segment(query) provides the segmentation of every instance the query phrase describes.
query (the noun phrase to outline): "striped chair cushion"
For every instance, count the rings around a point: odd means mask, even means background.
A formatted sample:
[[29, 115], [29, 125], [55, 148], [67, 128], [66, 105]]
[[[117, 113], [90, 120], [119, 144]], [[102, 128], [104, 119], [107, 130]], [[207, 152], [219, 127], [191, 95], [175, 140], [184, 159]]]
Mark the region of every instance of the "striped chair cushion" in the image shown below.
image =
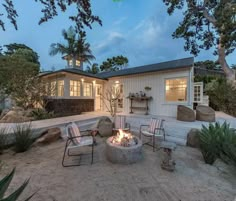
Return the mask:
[[79, 129], [75, 123], [74, 122], [70, 124], [70, 126], [69, 124], [67, 128], [68, 130], [68, 137], [75, 137], [77, 138], [73, 138], [72, 141], [74, 144], [79, 144], [81, 141], [81, 137], [78, 136], [81, 136], [80, 130]]
[[161, 124], [162, 120], [158, 119], [156, 119], [152, 118], [149, 126], [148, 132], [153, 133], [154, 133], [156, 128], [161, 128]]
[[126, 123], [125, 124], [126, 121], [125, 116], [116, 116], [115, 119], [115, 128], [120, 129], [125, 129]]

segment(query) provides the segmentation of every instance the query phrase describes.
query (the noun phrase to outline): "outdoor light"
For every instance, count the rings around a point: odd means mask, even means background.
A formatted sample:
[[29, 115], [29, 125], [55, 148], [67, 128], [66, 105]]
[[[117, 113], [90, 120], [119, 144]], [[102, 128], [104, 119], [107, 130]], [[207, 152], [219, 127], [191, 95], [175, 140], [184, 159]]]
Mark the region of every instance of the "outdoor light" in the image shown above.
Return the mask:
[[83, 82], [84, 80], [82, 77], [81, 81]]

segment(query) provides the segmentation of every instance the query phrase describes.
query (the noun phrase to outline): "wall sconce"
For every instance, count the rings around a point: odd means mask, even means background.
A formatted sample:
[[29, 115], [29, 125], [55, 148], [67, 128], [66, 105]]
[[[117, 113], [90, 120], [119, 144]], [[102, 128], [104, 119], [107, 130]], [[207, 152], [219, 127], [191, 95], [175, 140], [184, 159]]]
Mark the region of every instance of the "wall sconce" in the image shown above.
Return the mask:
[[119, 81], [115, 81], [115, 84], [119, 84]]
[[94, 79], [93, 84], [96, 84], [96, 80], [95, 81]]
[[84, 80], [82, 77], [81, 81], [83, 82]]

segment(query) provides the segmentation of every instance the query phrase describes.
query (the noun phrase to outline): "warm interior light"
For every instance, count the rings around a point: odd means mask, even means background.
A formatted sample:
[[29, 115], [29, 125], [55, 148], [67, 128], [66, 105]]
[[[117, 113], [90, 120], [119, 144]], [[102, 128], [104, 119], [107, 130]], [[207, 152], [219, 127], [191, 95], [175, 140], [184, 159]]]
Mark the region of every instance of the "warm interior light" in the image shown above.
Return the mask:
[[81, 81], [83, 82], [84, 80], [82, 77]]

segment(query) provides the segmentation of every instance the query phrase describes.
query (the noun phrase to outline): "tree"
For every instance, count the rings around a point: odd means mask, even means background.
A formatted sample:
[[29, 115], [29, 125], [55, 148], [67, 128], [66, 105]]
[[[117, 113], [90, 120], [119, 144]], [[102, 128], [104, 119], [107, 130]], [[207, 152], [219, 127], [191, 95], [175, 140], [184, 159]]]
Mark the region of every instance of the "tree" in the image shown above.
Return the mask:
[[127, 67], [128, 63], [128, 58], [121, 55], [120, 56], [116, 56], [116, 57], [109, 58], [100, 65], [101, 72], [102, 71], [115, 71], [120, 70], [126, 67]]
[[204, 68], [210, 70], [219, 70], [220, 68], [219, 63], [209, 60], [205, 60], [207, 61], [199, 61], [194, 63], [194, 66]]
[[35, 64], [40, 64], [39, 60], [39, 56], [38, 55], [34, 50], [27, 46], [23, 44], [13, 43], [6, 45], [3, 46], [7, 49], [4, 51], [4, 55], [13, 55], [14, 53], [15, 57], [17, 55], [21, 57], [23, 57], [30, 62], [37, 63]]
[[27, 108], [32, 106], [32, 100], [33, 94], [39, 92], [35, 89], [40, 86], [39, 85], [38, 81], [37, 83], [39, 70], [39, 65], [35, 63], [30, 61], [25, 57], [17, 53], [17, 51], [11, 55], [5, 55], [0, 57], [0, 85], [1, 93], [10, 96], [15, 101], [17, 105], [23, 107], [23, 108]]
[[197, 56], [201, 49], [209, 50], [210, 48], [215, 47], [216, 48], [214, 54], [218, 56], [218, 61], [220, 65], [225, 73], [228, 80], [234, 80], [235, 78], [234, 72], [229, 66], [226, 60], [226, 56], [233, 52], [236, 47], [236, 4], [235, 0], [224, 0], [220, 1], [212, 0], [162, 0], [168, 7], [168, 14], [171, 15], [177, 9], [185, 9], [184, 13], [185, 17], [173, 34], [173, 38], [185, 38], [185, 45], [184, 47], [186, 51], [190, 51], [193, 55]]
[[87, 72], [90, 73], [95, 74], [99, 73], [100, 70], [98, 64], [96, 63], [92, 64], [91, 66], [87, 66]]
[[[102, 25], [102, 23], [98, 16], [93, 15], [92, 13], [90, 0], [52, 0], [48, 1], [44, 0], [31, 0], [37, 3], [41, 4], [42, 7], [41, 11], [43, 14], [38, 23], [39, 25], [50, 20], [59, 15], [59, 12], [65, 13], [68, 8], [73, 6], [76, 10], [76, 14], [74, 15], [70, 15], [69, 18], [71, 21], [75, 23], [76, 31], [80, 31], [84, 29], [85, 26], [90, 28], [91, 30], [91, 24], [95, 22], [100, 23], [98, 24]], [[9, 20], [16, 30], [18, 29], [17, 24], [17, 19], [18, 15], [17, 11], [14, 6], [13, 0], [3, 0], [3, 3], [1, 3], [2, 9], [0, 9], [5, 11], [5, 13], [0, 13], [0, 26], [4, 32], [5, 30], [5, 25], [3, 19], [5, 19]]]
[[63, 55], [71, 56], [72, 60], [73, 67], [76, 67], [76, 60], [80, 60], [82, 66], [83, 61], [84, 62], [88, 62], [89, 64], [91, 60], [95, 59], [95, 58], [92, 54], [92, 52], [90, 48], [90, 44], [86, 42], [86, 36], [85, 32], [82, 31], [78, 33], [76, 33], [75, 29], [71, 26], [67, 31], [63, 29], [62, 32], [62, 34], [65, 40], [66, 40], [66, 44], [56, 43], [51, 44], [49, 53], [52, 57], [53, 56], [59, 53]]

